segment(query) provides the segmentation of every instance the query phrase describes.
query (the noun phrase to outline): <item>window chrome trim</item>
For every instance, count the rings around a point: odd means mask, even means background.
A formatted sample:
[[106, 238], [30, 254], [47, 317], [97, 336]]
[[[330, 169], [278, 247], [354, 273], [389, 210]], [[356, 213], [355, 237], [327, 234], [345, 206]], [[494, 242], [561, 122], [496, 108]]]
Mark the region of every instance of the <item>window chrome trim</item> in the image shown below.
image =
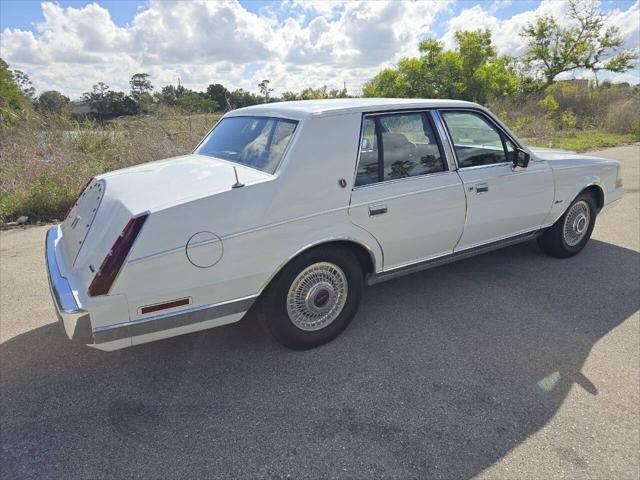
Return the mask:
[[[438, 124], [430, 113], [437, 110], [434, 108], [415, 108], [413, 109], [386, 111], [366, 112], [361, 112], [361, 127], [354, 173], [352, 181], [352, 192], [365, 188], [412, 179], [450, 173], [456, 169], [451, 169], [451, 165], [449, 159], [449, 153], [445, 147], [445, 143], [441, 137]], [[379, 181], [363, 185], [355, 185], [359, 164], [361, 157], [365, 126], [367, 117], [379, 117], [391, 115], [408, 114], [412, 113], [423, 114], [426, 116], [430, 126], [435, 129], [433, 132], [436, 139], [436, 144], [442, 158], [443, 167], [447, 167], [442, 171], [434, 172], [411, 176]]]
[[[493, 113], [487, 110], [479, 108], [467, 107], [442, 107], [438, 108], [438, 112], [445, 111], [464, 111], [478, 114], [488, 119], [489, 123], [493, 124], [500, 132], [504, 134], [507, 139], [512, 141], [516, 147], [524, 148], [521, 142], [517, 139], [505, 129], [494, 115]], [[443, 119], [443, 125], [447, 126], [446, 124]]]
[[436, 126], [436, 128], [441, 139], [444, 148], [445, 143], [446, 145], [446, 154], [448, 166], [450, 171], [454, 171], [458, 170], [457, 158], [454, 150], [452, 142], [448, 134], [448, 130], [446, 128], [438, 110], [434, 109], [430, 111], [432, 118], [433, 122]]
[[[421, 179], [425, 177], [433, 177], [455, 173], [449, 170], [444, 171], [424, 174], [418, 175], [387, 180], [380, 182], [375, 182], [368, 184], [356, 186], [352, 187], [352, 191], [357, 191], [381, 185], [386, 185], [409, 181], [415, 179]], [[351, 205], [352, 207], [355, 205]]]
[[461, 167], [460, 170], [464, 169], [465, 171], [468, 170], [491, 168], [503, 166], [508, 166], [513, 165], [512, 162], [499, 162], [501, 163], [496, 163], [484, 165], [480, 165], [465, 167]]

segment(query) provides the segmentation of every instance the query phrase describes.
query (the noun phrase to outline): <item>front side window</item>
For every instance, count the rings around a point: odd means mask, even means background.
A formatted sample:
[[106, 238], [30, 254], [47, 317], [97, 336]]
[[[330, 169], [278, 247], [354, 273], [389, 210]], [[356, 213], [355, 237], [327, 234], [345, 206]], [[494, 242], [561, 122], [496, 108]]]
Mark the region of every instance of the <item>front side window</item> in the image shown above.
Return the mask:
[[479, 114], [463, 111], [442, 111], [441, 115], [447, 127], [452, 140], [460, 168], [508, 162], [502, 135], [498, 130]]
[[274, 173], [295, 130], [297, 122], [293, 120], [268, 117], [229, 117], [221, 120], [196, 150], [196, 154], [214, 157], [234, 162], [272, 174]]
[[421, 112], [396, 114], [383, 114], [365, 117], [365, 121], [358, 168], [355, 185], [359, 186], [379, 182], [440, 172], [445, 170], [442, 153], [436, 139], [433, 128], [425, 113]]

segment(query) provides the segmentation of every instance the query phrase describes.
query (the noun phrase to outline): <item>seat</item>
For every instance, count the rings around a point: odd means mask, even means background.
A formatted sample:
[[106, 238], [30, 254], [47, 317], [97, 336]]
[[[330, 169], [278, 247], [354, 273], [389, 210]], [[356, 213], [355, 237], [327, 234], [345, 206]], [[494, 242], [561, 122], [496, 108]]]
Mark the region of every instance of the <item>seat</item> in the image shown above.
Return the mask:
[[404, 176], [408, 176], [408, 172], [418, 163], [415, 157], [416, 145], [410, 142], [404, 134], [399, 133], [383, 132], [382, 138], [384, 153], [384, 165], [385, 177], [394, 178], [399, 178]]

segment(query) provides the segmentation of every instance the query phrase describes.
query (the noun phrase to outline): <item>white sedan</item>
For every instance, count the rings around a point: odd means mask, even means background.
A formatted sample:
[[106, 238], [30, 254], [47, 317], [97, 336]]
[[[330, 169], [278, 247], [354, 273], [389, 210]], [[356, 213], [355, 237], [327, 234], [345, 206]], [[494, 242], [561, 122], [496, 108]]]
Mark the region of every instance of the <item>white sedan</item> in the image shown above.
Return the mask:
[[301, 350], [326, 343], [341, 333], [355, 316], [365, 284], [372, 284], [537, 237], [541, 250], [558, 258], [575, 255], [588, 243], [598, 212], [621, 198], [623, 191], [618, 162], [568, 152], [529, 149], [489, 111], [474, 103], [443, 100], [348, 99], [276, 103], [249, 107], [226, 113], [190, 155], [144, 164], [91, 178], [61, 225], [50, 228], [46, 238], [46, 259], [51, 289], [60, 322], [69, 338], [103, 350], [113, 350], [235, 322], [253, 308], [262, 324], [281, 344]]

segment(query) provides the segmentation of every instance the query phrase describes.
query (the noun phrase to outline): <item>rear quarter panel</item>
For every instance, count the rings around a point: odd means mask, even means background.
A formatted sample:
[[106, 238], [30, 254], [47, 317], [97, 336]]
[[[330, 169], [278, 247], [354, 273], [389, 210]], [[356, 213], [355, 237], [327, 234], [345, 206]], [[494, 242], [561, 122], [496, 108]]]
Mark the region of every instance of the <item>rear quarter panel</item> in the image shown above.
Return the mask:
[[[269, 180], [152, 212], [131, 252], [128, 260], [113, 288], [112, 294], [126, 295], [129, 303], [129, 318], [134, 320], [151, 316], [140, 314], [139, 307], [178, 298], [191, 297], [190, 308], [237, 299], [259, 294], [276, 272], [291, 258], [306, 248], [331, 240], [351, 240], [369, 249], [377, 264], [382, 265], [382, 254], [376, 241], [369, 233], [351, 223], [348, 216], [351, 181], [354, 175], [360, 123], [360, 114], [344, 114], [332, 116], [312, 118], [302, 121], [289, 149], [275, 175]], [[223, 255], [217, 264], [208, 268], [198, 268], [188, 261], [185, 247], [190, 237], [200, 231], [212, 232], [222, 239]], [[347, 189], [338, 185], [341, 178], [347, 180]]]

